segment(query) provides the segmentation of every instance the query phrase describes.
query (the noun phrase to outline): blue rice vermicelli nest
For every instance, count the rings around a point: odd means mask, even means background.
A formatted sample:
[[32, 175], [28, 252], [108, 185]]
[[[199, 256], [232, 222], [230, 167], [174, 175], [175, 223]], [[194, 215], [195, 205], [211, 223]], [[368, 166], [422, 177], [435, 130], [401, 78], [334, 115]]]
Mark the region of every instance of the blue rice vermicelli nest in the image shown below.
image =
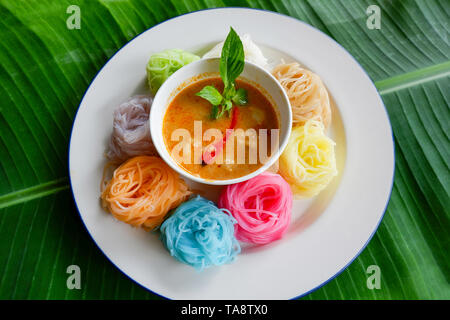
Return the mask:
[[160, 229], [162, 241], [172, 256], [178, 260], [194, 267], [199, 270], [215, 265], [221, 265], [233, 261], [235, 256], [240, 253], [240, 246], [234, 235], [234, 225], [236, 221], [226, 210], [217, 208], [214, 203], [199, 196], [181, 204], [173, 213], [162, 225]]

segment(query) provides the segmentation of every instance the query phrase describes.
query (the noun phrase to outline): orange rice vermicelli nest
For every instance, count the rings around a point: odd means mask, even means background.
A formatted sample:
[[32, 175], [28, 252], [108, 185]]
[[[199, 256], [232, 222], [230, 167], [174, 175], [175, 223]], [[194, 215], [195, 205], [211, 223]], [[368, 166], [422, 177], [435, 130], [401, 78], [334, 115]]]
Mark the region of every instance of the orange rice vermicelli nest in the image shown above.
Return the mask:
[[295, 62], [290, 64], [283, 63], [277, 66], [272, 70], [272, 74], [280, 83], [285, 90], [290, 101], [293, 115], [293, 126], [303, 125], [309, 120], [314, 120], [322, 122], [325, 128], [329, 127], [331, 120], [331, 112], [329, 96], [327, 90], [319, 76], [311, 71], [301, 67], [299, 63]]
[[114, 217], [120, 220], [136, 227], [142, 227], [148, 230], [152, 230], [160, 225], [169, 211], [188, 198], [191, 193], [188, 188], [184, 180], [160, 158], [152, 156], [138, 156], [128, 160], [116, 169], [111, 180], [107, 182], [101, 194], [102, 204]]

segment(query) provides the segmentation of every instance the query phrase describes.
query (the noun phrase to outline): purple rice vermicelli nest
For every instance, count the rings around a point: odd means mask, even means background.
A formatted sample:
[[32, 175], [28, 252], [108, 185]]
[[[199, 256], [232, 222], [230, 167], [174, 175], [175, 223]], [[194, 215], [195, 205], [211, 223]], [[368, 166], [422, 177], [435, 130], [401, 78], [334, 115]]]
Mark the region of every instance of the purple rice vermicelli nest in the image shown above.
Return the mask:
[[139, 155], [158, 155], [154, 146], [150, 135], [149, 116], [152, 100], [151, 96], [139, 95], [130, 98], [114, 110], [113, 118], [113, 130], [110, 141], [107, 156], [111, 161], [123, 161], [129, 158]]

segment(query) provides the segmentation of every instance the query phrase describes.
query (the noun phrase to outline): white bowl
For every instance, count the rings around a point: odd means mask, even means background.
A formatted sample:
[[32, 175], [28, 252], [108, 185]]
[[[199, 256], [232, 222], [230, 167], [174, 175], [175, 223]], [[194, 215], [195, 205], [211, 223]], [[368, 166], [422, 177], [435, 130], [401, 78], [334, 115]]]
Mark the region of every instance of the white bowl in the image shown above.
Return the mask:
[[266, 170], [277, 161], [287, 144], [291, 130], [292, 114], [289, 100], [285, 92], [277, 80], [268, 72], [264, 69], [252, 63], [246, 61], [243, 72], [239, 77], [250, 82], [258, 85], [262, 92], [273, 104], [278, 115], [280, 124], [279, 147], [265, 164], [258, 169], [244, 176], [238, 178], [223, 180], [217, 180], [205, 179], [191, 174], [181, 167], [171, 156], [164, 142], [163, 135], [163, 121], [166, 111], [172, 100], [182, 89], [191, 84], [193, 79], [197, 80], [219, 76], [219, 58], [212, 58], [210, 59], [202, 59], [189, 64], [177, 71], [167, 79], [159, 89], [153, 101], [149, 117], [151, 137], [156, 148], [159, 154], [168, 165], [184, 177], [197, 182], [213, 185], [226, 185], [241, 182], [249, 179], [257, 175]]

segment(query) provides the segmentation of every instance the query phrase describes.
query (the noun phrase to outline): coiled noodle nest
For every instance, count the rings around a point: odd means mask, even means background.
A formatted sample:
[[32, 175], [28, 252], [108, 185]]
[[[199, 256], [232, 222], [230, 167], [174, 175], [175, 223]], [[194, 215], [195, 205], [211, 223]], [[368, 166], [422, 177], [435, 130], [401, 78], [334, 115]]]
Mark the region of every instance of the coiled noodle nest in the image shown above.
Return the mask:
[[105, 185], [101, 193], [102, 206], [116, 218], [133, 226], [138, 227], [142, 227], [147, 230], [152, 230], [158, 227], [162, 222], [170, 210], [176, 207], [181, 203], [186, 200], [191, 193], [188, 188], [184, 180], [160, 158], [148, 156], [138, 156], [128, 160], [120, 166], [114, 171], [113, 176]]
[[335, 153], [334, 148], [335, 144], [333, 140], [326, 136], [324, 132], [324, 127], [322, 123], [314, 120], [308, 120], [304, 126], [300, 126], [293, 128], [289, 141], [285, 149], [280, 158], [280, 173], [290, 185], [294, 195], [297, 198], [305, 198], [314, 196], [324, 189], [337, 174]]
[[149, 60], [146, 68], [149, 86], [153, 94], [156, 94], [161, 85], [166, 81], [168, 77], [182, 67], [190, 63], [200, 59], [200, 57], [196, 55], [186, 51], [179, 49], [170, 49], [152, 55]]
[[132, 157], [142, 155], [158, 155], [154, 146], [150, 135], [149, 118], [149, 114], [153, 99], [149, 96], [139, 95], [130, 98], [114, 110], [113, 130], [109, 146], [109, 150], [106, 157], [115, 162], [122, 162]]
[[290, 101], [293, 115], [293, 126], [304, 125], [309, 120], [314, 120], [322, 122], [326, 129], [331, 124], [331, 111], [328, 93], [324, 85], [319, 76], [312, 72], [301, 67], [297, 62], [287, 64], [281, 64], [277, 66], [272, 70], [272, 74], [280, 83], [285, 90]]
[[234, 235], [234, 225], [237, 221], [224, 209], [219, 209], [210, 200], [197, 196], [181, 204], [165, 222], [161, 225], [161, 239], [170, 254], [180, 261], [194, 267], [199, 270], [215, 265], [216, 266], [232, 262], [241, 249], [239, 244]]

